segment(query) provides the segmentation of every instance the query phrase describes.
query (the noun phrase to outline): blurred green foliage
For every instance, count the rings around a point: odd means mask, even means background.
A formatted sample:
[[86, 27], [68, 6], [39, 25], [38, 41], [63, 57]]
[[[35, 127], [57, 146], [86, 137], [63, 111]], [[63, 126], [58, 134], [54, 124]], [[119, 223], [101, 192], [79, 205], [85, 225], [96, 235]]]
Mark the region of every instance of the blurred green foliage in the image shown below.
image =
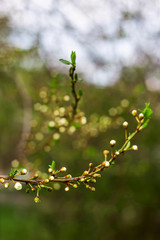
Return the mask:
[[[120, 117], [129, 122], [129, 129], [134, 129], [135, 121], [130, 113], [133, 108], [144, 109], [144, 102], [150, 102], [154, 113], [148, 127], [136, 138], [135, 142], [139, 148], [139, 152], [130, 152], [119, 158], [115, 165], [105, 171], [96, 184], [96, 192], [90, 192], [84, 188], [70, 190], [68, 193], [64, 192], [62, 185], [59, 191], [41, 194], [42, 202], [39, 206], [33, 204], [33, 197], [24, 193], [15, 193], [11, 191], [0, 191], [0, 239], [4, 240], [27, 239], [67, 239], [91, 239], [95, 240], [100, 239], [112, 240], [119, 239], [127, 240], [138, 239], [144, 239], [148, 240], [160, 238], [159, 228], [160, 224], [160, 209], [159, 205], [160, 199], [159, 191], [160, 183], [160, 139], [159, 134], [160, 104], [160, 93], [148, 90], [145, 83], [148, 68], [143, 66], [124, 67], [118, 82], [113, 86], [101, 88], [84, 82], [80, 84], [84, 94], [81, 107], [88, 117], [92, 114], [96, 119], [96, 115], [112, 115], [113, 126], [93, 137], [88, 139], [86, 144], [76, 147], [77, 143], [81, 140], [78, 132], [70, 136], [63, 134], [61, 140], [56, 144], [51, 152], [47, 153], [41, 151], [28, 159], [44, 172], [53, 159], [58, 167], [65, 166], [75, 176], [87, 168], [89, 162], [96, 164], [103, 160], [103, 149], [108, 148], [110, 139], [116, 139], [117, 145], [121, 145], [124, 134], [123, 128], [114, 123]], [[27, 51], [23, 51], [4, 45], [0, 55], [0, 80], [1, 84], [0, 93], [0, 172], [4, 173], [8, 171], [11, 161], [16, 157], [16, 148], [21, 134], [23, 115], [23, 106], [20, 92], [17, 87], [15, 80], [18, 76], [24, 84], [33, 104], [39, 101], [39, 90], [44, 86], [58, 87], [60, 93], [69, 93], [68, 80], [67, 76], [49, 70], [38, 57], [37, 48]], [[117, 106], [121, 106], [122, 112], [118, 113]]]

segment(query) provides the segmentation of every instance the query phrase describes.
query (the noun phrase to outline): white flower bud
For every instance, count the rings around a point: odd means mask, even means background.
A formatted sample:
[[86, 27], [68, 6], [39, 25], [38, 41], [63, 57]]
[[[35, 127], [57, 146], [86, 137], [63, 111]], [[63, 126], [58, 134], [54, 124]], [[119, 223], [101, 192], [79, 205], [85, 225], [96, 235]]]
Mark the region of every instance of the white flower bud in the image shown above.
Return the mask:
[[63, 167], [58, 171], [62, 172], [66, 172], [67, 168], [66, 170], [66, 167]]
[[117, 151], [115, 152], [116, 156], [119, 156], [121, 154]]
[[133, 145], [131, 148], [132, 150], [137, 151], [138, 150], [138, 146], [137, 145]]
[[137, 110], [133, 110], [132, 113], [132, 114], [134, 117], [137, 116]]
[[65, 187], [65, 191], [69, 191], [69, 187], [67, 187], [69, 186]]
[[105, 167], [109, 167], [110, 165], [109, 161], [105, 161]]
[[50, 176], [49, 179], [49, 181], [53, 181], [54, 180], [54, 176]]
[[126, 121], [124, 122], [123, 123], [123, 127], [126, 128], [128, 127], [128, 122]]
[[9, 182], [8, 182], [4, 184], [4, 187], [7, 188], [9, 187]]
[[103, 153], [104, 155], [108, 155], [109, 153], [109, 151], [108, 150], [104, 150]]
[[110, 142], [110, 146], [113, 147], [115, 147], [113, 146], [117, 143], [116, 142], [115, 140], [111, 140]]
[[49, 179], [45, 179], [44, 178], [43, 183], [48, 183], [49, 181]]
[[54, 172], [53, 171], [52, 168], [49, 168], [48, 171], [50, 173]]
[[20, 182], [16, 182], [14, 186], [15, 189], [19, 191], [20, 190], [22, 189], [22, 184]]
[[4, 179], [2, 178], [0, 178], [0, 183], [4, 183]]
[[26, 175], [27, 173], [27, 169], [22, 169], [20, 173], [22, 174], [20, 175]]
[[143, 113], [140, 113], [138, 117], [139, 117], [139, 120], [142, 120], [144, 117]]

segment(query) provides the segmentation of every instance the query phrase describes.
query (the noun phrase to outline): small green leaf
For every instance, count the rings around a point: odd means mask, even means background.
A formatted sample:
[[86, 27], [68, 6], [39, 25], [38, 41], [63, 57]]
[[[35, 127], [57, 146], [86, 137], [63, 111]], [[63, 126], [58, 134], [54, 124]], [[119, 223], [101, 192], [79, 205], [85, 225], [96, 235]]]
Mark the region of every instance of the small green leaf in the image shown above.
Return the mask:
[[143, 130], [145, 127], [147, 127], [148, 123], [149, 123], [150, 119], [147, 119], [142, 125]]
[[71, 65], [73, 64], [69, 61], [62, 59], [60, 59], [58, 60], [67, 65]]
[[112, 160], [111, 165], [115, 165], [115, 161], [113, 161]]
[[131, 142], [129, 141], [124, 149], [124, 151], [128, 150], [130, 148], [131, 144]]
[[11, 179], [18, 173], [18, 170], [16, 168], [15, 170], [13, 169], [12, 168], [9, 175]]
[[142, 113], [143, 113], [144, 117], [144, 121], [142, 125], [142, 128], [148, 127], [147, 126], [150, 120], [151, 116], [153, 112], [149, 107], [150, 105], [150, 103], [145, 103], [146, 107], [142, 110], [138, 110]]
[[78, 75], [79, 74], [75, 73], [75, 78], [76, 82], [78, 79]]
[[55, 169], [55, 161], [52, 161], [52, 164], [48, 166], [54, 171]]
[[149, 107], [150, 105], [150, 103], [145, 103], [146, 106], [143, 110], [139, 110], [142, 114], [143, 112], [144, 118], [148, 118], [146, 119], [150, 118], [153, 112]]
[[83, 96], [83, 92], [81, 88], [78, 92], [78, 93], [80, 97]]
[[74, 51], [72, 51], [71, 56], [72, 65], [76, 65], [76, 52]]

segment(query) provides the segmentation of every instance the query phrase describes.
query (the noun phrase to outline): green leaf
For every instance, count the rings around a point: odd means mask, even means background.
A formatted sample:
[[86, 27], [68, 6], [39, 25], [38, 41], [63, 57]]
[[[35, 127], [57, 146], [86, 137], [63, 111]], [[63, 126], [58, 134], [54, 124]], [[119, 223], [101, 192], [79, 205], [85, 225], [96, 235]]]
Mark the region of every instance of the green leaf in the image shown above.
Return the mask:
[[83, 96], [83, 92], [81, 88], [78, 92], [78, 93], [80, 97]]
[[58, 60], [67, 65], [71, 65], [73, 64], [69, 61], [62, 59], [60, 59]]
[[150, 107], [150, 103], [145, 103], [146, 107], [142, 110], [138, 110], [142, 113], [143, 113], [144, 117], [144, 121], [142, 125], [142, 128], [148, 127], [147, 126], [150, 120], [151, 116], [153, 113], [154, 112], [150, 109], [149, 105]]
[[16, 168], [15, 170], [13, 169], [12, 168], [9, 175], [11, 179], [18, 173], [18, 170]]
[[78, 75], [79, 74], [75, 73], [75, 78], [76, 82], [78, 79]]
[[115, 165], [115, 161], [113, 161], [112, 160], [111, 165]]
[[148, 123], [149, 123], [150, 119], [147, 119], [142, 125], [143, 130], [145, 127], [147, 127]]
[[51, 168], [52, 168], [53, 172], [55, 169], [55, 161], [52, 161], [52, 164], [48, 166]]
[[131, 142], [129, 141], [124, 149], [125, 151], [129, 149], [131, 145]]
[[139, 110], [142, 114], [143, 112], [144, 118], [148, 118], [146, 119], [150, 118], [153, 112], [149, 107], [150, 105], [150, 103], [145, 103], [146, 106], [143, 110]]
[[76, 52], [74, 51], [72, 51], [71, 56], [72, 65], [76, 65]]

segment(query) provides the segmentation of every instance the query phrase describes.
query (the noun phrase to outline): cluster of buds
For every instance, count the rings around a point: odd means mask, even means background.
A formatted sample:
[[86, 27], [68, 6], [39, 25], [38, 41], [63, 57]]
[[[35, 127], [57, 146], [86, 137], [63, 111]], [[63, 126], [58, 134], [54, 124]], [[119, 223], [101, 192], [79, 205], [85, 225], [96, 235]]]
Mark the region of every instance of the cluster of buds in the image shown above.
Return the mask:
[[[0, 176], [0, 183], [3, 184], [5, 188], [9, 188], [10, 182], [14, 182], [14, 188], [19, 191], [22, 190], [22, 186], [21, 182], [25, 182], [27, 186], [26, 192], [33, 191], [31, 192], [36, 192], [36, 196], [34, 199], [35, 203], [40, 202], [39, 193], [42, 188], [48, 191], [52, 191], [53, 186], [55, 186], [51, 184], [59, 184], [58, 182], [66, 184], [64, 189], [67, 193], [70, 189], [70, 185], [71, 186], [76, 189], [81, 183], [85, 185], [86, 188], [92, 190], [90, 191], [95, 191], [95, 187], [92, 186], [92, 184], [96, 183], [96, 179], [101, 177], [101, 172], [106, 168], [110, 167], [110, 165], [114, 163], [114, 161], [120, 154], [130, 150], [138, 151], [138, 145], [131, 145], [131, 141], [134, 136], [145, 127], [148, 122], [149, 118], [152, 113], [151, 109], [149, 109], [149, 105], [146, 104], [146, 108], [138, 115], [137, 110], [132, 110], [132, 114], [136, 119], [138, 123], [136, 130], [132, 134], [128, 134], [128, 122], [124, 121], [122, 125], [125, 131], [125, 138], [124, 143], [120, 149], [116, 150], [114, 148], [116, 144], [116, 140], [112, 139], [109, 143], [110, 147], [110, 153], [107, 149], [103, 151], [104, 156], [104, 160], [97, 166], [93, 167], [93, 163], [89, 163], [88, 170], [83, 171], [82, 175], [78, 177], [72, 177], [69, 173], [65, 176], [59, 177], [58, 174], [63, 173], [67, 171], [66, 167], [62, 167], [58, 170], [55, 170], [55, 163], [53, 160], [51, 165], [49, 165], [48, 172], [49, 174], [45, 175], [42, 179], [36, 174], [32, 177], [28, 179], [22, 179], [17, 177], [20, 175], [27, 175], [27, 169], [23, 169], [19, 170], [15, 169], [11, 169], [9, 176]], [[147, 115], [147, 121], [145, 120]], [[44, 96], [44, 92], [42, 95]], [[146, 115], [146, 111], [148, 111]], [[62, 108], [61, 111], [62, 113]], [[109, 157], [110, 154], [110, 159]]]

